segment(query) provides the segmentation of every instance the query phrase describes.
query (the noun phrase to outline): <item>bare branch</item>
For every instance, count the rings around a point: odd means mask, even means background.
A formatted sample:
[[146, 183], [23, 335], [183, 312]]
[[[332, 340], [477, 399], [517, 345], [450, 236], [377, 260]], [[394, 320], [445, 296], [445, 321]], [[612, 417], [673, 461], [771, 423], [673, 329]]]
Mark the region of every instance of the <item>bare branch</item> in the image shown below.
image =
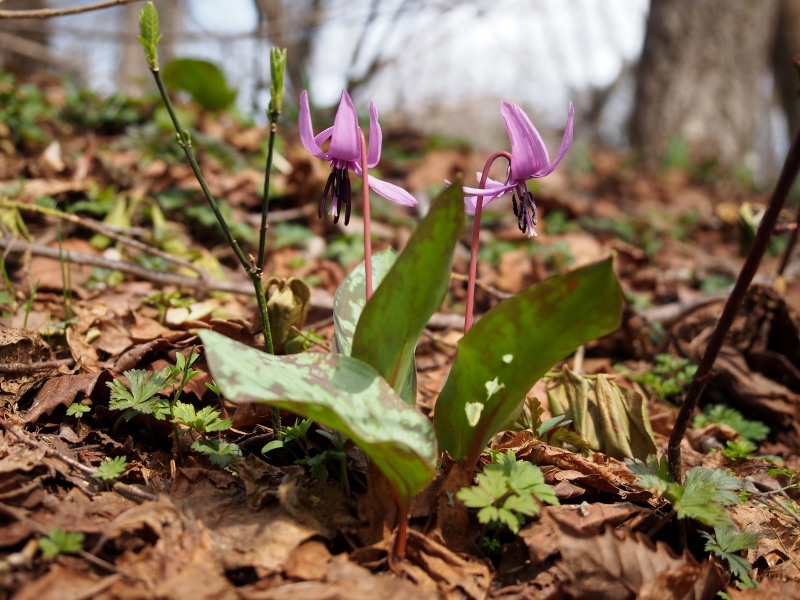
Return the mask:
[[40, 18], [46, 18], [78, 14], [131, 3], [140, 1], [142, 0], [106, 0], [104, 1], [77, 7], [73, 7], [56, 9], [13, 10], [0, 10], [0, 19], [17, 19]]

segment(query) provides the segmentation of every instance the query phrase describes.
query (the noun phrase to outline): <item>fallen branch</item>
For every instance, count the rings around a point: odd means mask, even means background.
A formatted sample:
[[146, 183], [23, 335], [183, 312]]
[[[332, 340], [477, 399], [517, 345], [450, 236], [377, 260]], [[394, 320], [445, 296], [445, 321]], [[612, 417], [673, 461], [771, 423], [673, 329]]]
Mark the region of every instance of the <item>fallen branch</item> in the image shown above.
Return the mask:
[[24, 211], [33, 212], [54, 217], [61, 220], [67, 221], [110, 238], [123, 244], [167, 261], [190, 269], [196, 272], [201, 279], [208, 279], [208, 274], [188, 261], [180, 258], [128, 236], [97, 221], [85, 218], [47, 207], [6, 200], [0, 200], [0, 208], [11, 208]]
[[74, 358], [67, 358], [63, 359], [53, 360], [31, 363], [21, 363], [17, 362], [7, 363], [0, 363], [0, 373], [26, 373], [52, 369], [62, 366], [71, 366], [74, 362]]
[[[96, 469], [84, 464], [48, 445], [33, 438], [26, 433], [20, 430], [4, 419], [0, 417], [0, 426], [23, 443], [31, 447], [41, 450], [47, 455], [58, 459], [74, 468], [87, 476], [92, 477], [97, 473]], [[111, 485], [111, 489], [123, 496], [134, 499], [148, 501], [157, 501], [158, 497], [154, 494], [141, 489], [137, 487], [119, 482], [116, 482]]]
[[[197, 290], [202, 295], [212, 291], [220, 291], [254, 297], [253, 285], [247, 281], [227, 281], [209, 278], [204, 280], [165, 272], [152, 270], [130, 262], [110, 259], [104, 257], [81, 252], [70, 252], [69, 258], [72, 263], [96, 266], [129, 274], [144, 280], [149, 281], [165, 286], [173, 286]], [[30, 253], [31, 255], [60, 260], [58, 249], [40, 244], [32, 244], [22, 240], [7, 236], [0, 239], [0, 248], [12, 253]], [[435, 313], [429, 321], [428, 326], [435, 329], [459, 328], [463, 323], [463, 317], [456, 314]], [[310, 301], [311, 307], [322, 310], [333, 310], [333, 298], [328, 294], [313, 289]]]

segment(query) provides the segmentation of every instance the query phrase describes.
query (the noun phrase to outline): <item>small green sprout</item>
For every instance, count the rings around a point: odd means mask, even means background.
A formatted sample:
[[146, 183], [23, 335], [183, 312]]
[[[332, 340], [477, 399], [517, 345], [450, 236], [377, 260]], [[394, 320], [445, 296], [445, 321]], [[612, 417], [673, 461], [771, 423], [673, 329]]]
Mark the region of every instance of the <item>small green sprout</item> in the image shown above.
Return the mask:
[[754, 532], [740, 532], [733, 527], [714, 527], [714, 537], [705, 532], [699, 532], [706, 538], [705, 551], [713, 553], [726, 562], [732, 574], [739, 579], [743, 587], [754, 588], [758, 585], [751, 579], [750, 574], [752, 566], [738, 553], [743, 550], [756, 547], [760, 535]]
[[84, 534], [77, 532], [69, 532], [56, 527], [51, 530], [46, 537], [40, 538], [38, 542], [43, 558], [50, 558], [62, 554], [72, 554], [76, 553], [82, 549], [84, 540]]
[[739, 433], [743, 439], [753, 443], [763, 441], [769, 435], [769, 428], [762, 422], [745, 419], [741, 412], [728, 406], [720, 404], [716, 404], [706, 406], [702, 414], [694, 418], [694, 427], [700, 427], [712, 423], [722, 424], [727, 425]]
[[66, 412], [67, 416], [72, 416], [79, 420], [87, 413], [92, 409], [88, 406], [79, 402], [74, 402], [68, 407]]
[[726, 447], [721, 450], [722, 454], [733, 461], [753, 458], [753, 453], [758, 449], [753, 443], [746, 439], [740, 440], [726, 441]]
[[116, 479], [121, 476], [127, 467], [127, 458], [124, 456], [118, 456], [106, 460], [101, 463], [92, 477], [108, 481]]
[[177, 381], [172, 372], [171, 367], [167, 366], [159, 372], [155, 372], [150, 375], [144, 370], [130, 370], [123, 373], [128, 380], [129, 388], [121, 380], [115, 379], [107, 384], [111, 390], [110, 405], [111, 410], [128, 410], [134, 414], [150, 414], [162, 421], [168, 410], [168, 402], [156, 395], [173, 386]]
[[210, 406], [203, 407], [201, 410], [197, 411], [193, 405], [178, 401], [174, 404], [173, 411], [173, 422], [195, 430], [201, 434], [222, 431], [229, 429], [232, 425], [231, 419], [221, 419], [219, 411], [215, 410]]
[[677, 484], [669, 472], [667, 457], [662, 457], [660, 461], [655, 455], [650, 455], [645, 462], [637, 459], [626, 459], [626, 463], [634, 476], [640, 479], [635, 484], [664, 498], [672, 504], [674, 513], [680, 518], [692, 518], [708, 526], [730, 526], [731, 522], [724, 507], [741, 503], [742, 500], [737, 492], [743, 487], [741, 481], [723, 470], [694, 467], [686, 473], [684, 485]]
[[528, 461], [517, 461], [515, 454], [510, 450], [508, 454], [498, 453], [494, 462], [487, 464], [482, 473], [477, 476], [477, 485], [459, 490], [455, 496], [470, 508], [479, 508], [478, 519], [483, 524], [505, 525], [512, 533], [517, 533], [524, 523], [524, 516], [533, 516], [539, 513], [541, 509], [540, 502], [556, 505], [559, 503], [551, 487], [544, 483], [544, 478], [540, 469]]
[[191, 449], [201, 454], [207, 455], [211, 463], [221, 467], [226, 467], [243, 456], [238, 445], [226, 441], [221, 439], [199, 439], [191, 444]]
[[655, 356], [655, 362], [651, 370], [641, 375], [631, 373], [626, 375], [629, 379], [639, 382], [647, 392], [666, 400], [682, 394], [687, 390], [697, 370], [697, 366], [691, 364], [688, 359], [676, 357], [670, 354], [664, 353]]

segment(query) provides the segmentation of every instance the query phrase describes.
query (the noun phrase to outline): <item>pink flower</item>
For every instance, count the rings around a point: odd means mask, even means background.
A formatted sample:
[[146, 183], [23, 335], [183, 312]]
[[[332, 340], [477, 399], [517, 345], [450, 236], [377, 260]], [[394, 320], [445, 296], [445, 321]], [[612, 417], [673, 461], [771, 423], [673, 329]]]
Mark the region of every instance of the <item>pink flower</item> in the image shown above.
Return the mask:
[[[323, 216], [327, 199], [330, 194], [332, 201], [330, 212], [335, 216], [333, 221], [337, 223], [343, 204], [345, 208], [345, 226], [349, 222], [351, 207], [351, 192], [349, 172], [353, 171], [360, 177], [364, 166], [360, 164], [361, 148], [357, 115], [351, 99], [347, 92], [343, 91], [333, 126], [326, 129], [314, 136], [307, 91], [302, 91], [300, 98], [300, 109], [299, 124], [301, 143], [312, 155], [329, 161], [332, 169], [321, 198], [319, 208], [319, 217]], [[369, 187], [378, 194], [398, 204], [406, 206], [417, 206], [417, 200], [402, 188], [371, 176], [367, 179]], [[379, 161], [381, 152], [382, 136], [375, 104], [370, 102], [369, 150], [366, 168], [373, 168]], [[321, 146], [330, 139], [328, 151], [323, 151]]]
[[[520, 229], [523, 233], [527, 230], [529, 237], [536, 234], [533, 227], [537, 222], [536, 207], [532, 194], [528, 191], [526, 183], [528, 179], [544, 177], [553, 171], [566, 153], [572, 143], [574, 111], [573, 106], [570, 102], [565, 130], [559, 151], [554, 161], [550, 162], [546, 147], [540, 135], [527, 116], [519, 106], [506, 102], [501, 102], [500, 110], [507, 129], [511, 144], [511, 162], [505, 184], [487, 178], [486, 189], [464, 187], [464, 192], [471, 195], [465, 198], [465, 209], [467, 213], [474, 216], [478, 197], [482, 197], [482, 208], [492, 201], [511, 192], [513, 209]], [[519, 207], [516, 203], [519, 196]], [[482, 173], [478, 173], [479, 181]]]

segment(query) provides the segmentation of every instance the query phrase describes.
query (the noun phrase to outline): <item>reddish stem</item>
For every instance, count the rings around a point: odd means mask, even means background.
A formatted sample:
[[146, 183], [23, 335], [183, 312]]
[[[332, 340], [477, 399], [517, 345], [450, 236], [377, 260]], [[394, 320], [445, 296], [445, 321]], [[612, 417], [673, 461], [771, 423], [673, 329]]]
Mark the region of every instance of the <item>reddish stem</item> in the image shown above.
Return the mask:
[[[479, 244], [480, 224], [483, 200], [479, 195], [476, 199], [476, 206], [473, 224], [470, 261], [468, 274], [467, 295], [465, 313], [464, 334], [471, 328], [473, 321], [475, 287], [477, 270], [477, 257]], [[488, 158], [483, 169], [479, 186], [480, 190], [485, 188], [489, 170], [494, 161], [501, 157], [505, 157], [510, 163], [511, 159], [511, 154], [505, 151], [501, 151], [493, 154]]]
[[367, 154], [367, 148], [364, 133], [359, 129], [361, 152], [362, 180], [363, 213], [364, 233], [364, 246], [366, 289], [366, 299], [368, 302], [373, 293], [372, 268], [371, 260], [372, 256], [372, 252], [370, 230], [370, 207], [368, 179]]

